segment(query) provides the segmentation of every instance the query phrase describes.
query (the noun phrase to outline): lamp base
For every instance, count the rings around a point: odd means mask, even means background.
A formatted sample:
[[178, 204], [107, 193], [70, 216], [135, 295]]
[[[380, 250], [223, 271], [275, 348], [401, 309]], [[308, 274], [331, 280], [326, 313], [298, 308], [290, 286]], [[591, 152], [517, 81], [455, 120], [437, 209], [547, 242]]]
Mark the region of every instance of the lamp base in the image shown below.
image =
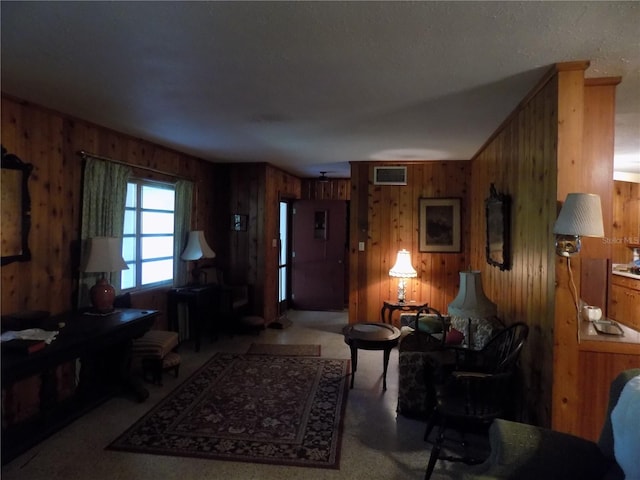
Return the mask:
[[406, 297], [406, 289], [405, 282], [404, 278], [400, 278], [398, 282], [398, 303], [405, 303]]
[[580, 252], [581, 246], [581, 241], [579, 236], [571, 235], [565, 235], [557, 234], [555, 243], [556, 249], [556, 254], [560, 256], [566, 257], [570, 257], [576, 255]]
[[115, 289], [107, 281], [103, 276], [101, 279], [97, 280], [95, 285], [90, 290], [90, 297], [94, 310], [99, 313], [108, 313], [113, 312], [114, 308], [113, 306], [115, 298]]

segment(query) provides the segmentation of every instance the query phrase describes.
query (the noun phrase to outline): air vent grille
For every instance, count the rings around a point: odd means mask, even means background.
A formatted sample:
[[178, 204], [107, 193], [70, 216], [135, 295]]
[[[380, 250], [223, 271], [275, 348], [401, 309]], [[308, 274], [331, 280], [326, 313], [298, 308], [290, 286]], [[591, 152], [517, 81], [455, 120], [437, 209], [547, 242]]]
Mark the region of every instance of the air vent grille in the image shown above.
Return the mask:
[[380, 167], [374, 167], [374, 184], [379, 185], [407, 185], [407, 166], [382, 166]]

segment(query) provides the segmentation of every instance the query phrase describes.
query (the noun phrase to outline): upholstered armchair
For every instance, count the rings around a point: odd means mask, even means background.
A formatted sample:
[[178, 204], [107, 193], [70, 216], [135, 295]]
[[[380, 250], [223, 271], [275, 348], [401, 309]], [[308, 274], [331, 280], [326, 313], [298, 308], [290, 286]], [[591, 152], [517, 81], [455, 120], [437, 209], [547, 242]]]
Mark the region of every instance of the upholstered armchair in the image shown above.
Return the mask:
[[[513, 479], [522, 480], [564, 480], [569, 479], [592, 480], [621, 480], [625, 478], [625, 474], [617, 460], [624, 466], [633, 465], [634, 471], [627, 467], [627, 480], [640, 478], [640, 417], [638, 413], [640, 401], [640, 382], [637, 378], [640, 374], [640, 368], [624, 371], [615, 378], [611, 385], [606, 419], [598, 443], [571, 435], [525, 424], [498, 419], [490, 426], [490, 438], [491, 454], [484, 463], [471, 468], [472, 473], [465, 475], [467, 480]], [[624, 403], [621, 394], [626, 385], [633, 379], [632, 390], [625, 390]], [[626, 436], [621, 432], [623, 428], [627, 432]], [[614, 450], [614, 436], [616, 443]]]
[[436, 310], [430, 307], [426, 307], [415, 314], [409, 315], [401, 315], [401, 324], [403, 335], [399, 344], [399, 386], [397, 412], [407, 417], [416, 418], [427, 418], [431, 412], [435, 401], [435, 394], [425, 378], [431, 371], [428, 355], [429, 352], [443, 348], [445, 344], [448, 327], [448, 317], [444, 317]]

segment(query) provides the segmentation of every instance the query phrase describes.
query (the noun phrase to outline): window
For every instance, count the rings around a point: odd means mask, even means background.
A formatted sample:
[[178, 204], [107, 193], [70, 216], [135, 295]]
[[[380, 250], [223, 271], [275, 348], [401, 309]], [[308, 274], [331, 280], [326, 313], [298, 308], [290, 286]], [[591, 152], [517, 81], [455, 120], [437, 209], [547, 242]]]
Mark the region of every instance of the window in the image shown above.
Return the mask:
[[124, 290], [145, 286], [154, 286], [171, 283], [173, 278], [174, 213], [175, 205], [175, 187], [171, 185], [143, 180], [132, 180], [127, 183], [127, 192], [123, 236], [123, 257], [130, 270], [122, 270], [121, 287]]

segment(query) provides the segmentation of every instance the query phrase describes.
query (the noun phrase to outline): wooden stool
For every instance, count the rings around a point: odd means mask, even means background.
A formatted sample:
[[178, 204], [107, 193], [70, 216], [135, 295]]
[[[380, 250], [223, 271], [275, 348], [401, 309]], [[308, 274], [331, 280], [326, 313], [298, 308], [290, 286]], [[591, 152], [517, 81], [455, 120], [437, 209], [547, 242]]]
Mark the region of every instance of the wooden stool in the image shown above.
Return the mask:
[[167, 370], [174, 369], [174, 373], [177, 378], [178, 374], [181, 359], [179, 355], [173, 351], [178, 345], [178, 336], [177, 332], [157, 330], [150, 330], [141, 337], [132, 342], [132, 358], [141, 358], [144, 378], [151, 377], [151, 382], [158, 385], [162, 386], [162, 373]]

